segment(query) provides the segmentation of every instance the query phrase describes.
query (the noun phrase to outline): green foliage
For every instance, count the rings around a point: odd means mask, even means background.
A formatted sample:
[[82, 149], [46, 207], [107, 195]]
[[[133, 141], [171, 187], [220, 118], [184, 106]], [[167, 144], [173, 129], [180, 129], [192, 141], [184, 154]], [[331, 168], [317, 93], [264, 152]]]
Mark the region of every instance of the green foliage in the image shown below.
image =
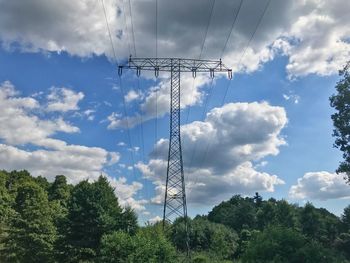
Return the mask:
[[56, 237], [56, 230], [52, 218], [52, 212], [50, 208], [48, 198], [46, 192], [39, 185], [32, 182], [27, 182], [17, 188], [17, 195], [15, 201], [14, 208], [17, 214], [11, 218], [11, 228], [5, 244], [5, 256], [9, 262], [52, 262], [53, 247]]
[[101, 238], [104, 234], [108, 234], [118, 230], [121, 228], [122, 209], [119, 206], [117, 198], [114, 193], [114, 189], [110, 186], [106, 178], [101, 176], [96, 182], [92, 183], [85, 181], [83, 181], [76, 185], [72, 191], [68, 204], [67, 228], [66, 241], [68, 254], [67, 260], [73, 261], [73, 262], [81, 260], [90, 261], [97, 257]]
[[133, 236], [121, 231], [116, 232], [103, 236], [101, 243], [100, 262], [121, 263], [127, 262], [138, 263], [148, 262], [150, 263], [167, 262], [176, 262], [176, 253], [175, 249], [169, 241], [164, 236], [159, 226], [149, 226], [140, 230]]
[[63, 175], [57, 175], [55, 178], [54, 182], [52, 184], [48, 189], [49, 193], [49, 199], [52, 200], [58, 200], [63, 206], [67, 206], [67, 202], [69, 198], [70, 194], [70, 187], [67, 183], [66, 177]]
[[342, 213], [341, 219], [342, 225], [344, 232], [350, 232], [350, 205], [348, 205], [344, 210], [343, 215]]
[[338, 173], [343, 172], [347, 174], [348, 183], [350, 180], [350, 76], [349, 72], [350, 62], [338, 73], [343, 78], [337, 83], [336, 87], [337, 93], [330, 97], [330, 104], [336, 111], [331, 117], [333, 121], [334, 128], [333, 133], [335, 140], [334, 146], [338, 148], [342, 151], [344, 160], [341, 162], [337, 170]]
[[320, 217], [315, 208], [309, 201], [301, 211], [300, 216], [301, 227], [302, 229], [302, 233], [309, 237], [314, 238], [315, 238], [319, 236], [320, 224]]
[[223, 224], [230, 227], [239, 233], [243, 228], [253, 228], [256, 224], [256, 217], [255, 215], [256, 211], [256, 207], [253, 198], [243, 198], [238, 195], [232, 197], [229, 201], [223, 202], [217, 206], [213, 208], [213, 209], [208, 215], [208, 219], [213, 222]]
[[[225, 226], [220, 224], [210, 222], [204, 217], [198, 216], [192, 220], [188, 218], [189, 236], [189, 243], [191, 250], [200, 251], [207, 251], [210, 253], [215, 254], [216, 258], [221, 259], [228, 259], [232, 258], [238, 246], [237, 241], [238, 238], [236, 233], [232, 230]], [[186, 240], [185, 228], [184, 219], [179, 217], [173, 224], [171, 237], [173, 242], [177, 248], [183, 251], [186, 250], [186, 243], [183, 241]]]
[[[25, 171], [0, 172], [0, 262], [126, 262], [130, 263], [149, 262], [184, 262], [186, 258], [186, 240], [184, 218], [179, 218], [172, 224], [167, 224], [165, 235], [162, 229], [162, 223], [138, 227], [136, 213], [129, 207], [122, 209], [119, 205], [115, 193], [119, 189], [113, 189], [104, 176], [93, 182], [83, 181], [75, 186], [69, 185], [63, 175], [56, 176], [54, 182], [50, 183], [43, 177], [32, 177]], [[189, 234], [189, 242], [191, 249], [191, 262], [225, 263], [230, 262], [342, 262], [349, 262], [350, 256], [350, 206], [344, 209], [343, 215], [339, 218], [323, 208], [316, 208], [309, 202], [302, 208], [282, 200], [278, 201], [274, 199], [264, 200], [257, 192], [253, 198], [243, 197], [237, 195], [213, 208], [208, 216], [197, 216], [193, 219], [188, 218]]]
[[138, 228], [137, 221], [137, 216], [131, 207], [126, 207], [122, 213], [121, 228], [128, 233], [132, 235], [135, 234]]
[[350, 232], [346, 232], [348, 233], [342, 233], [336, 238], [335, 243], [336, 248], [342, 252], [346, 255], [349, 260], [350, 256]]
[[12, 215], [13, 217], [14, 211], [12, 208], [13, 202], [14, 201], [11, 197], [6, 187], [7, 175], [8, 174], [4, 171], [0, 171], [0, 261], [1, 263], [3, 252], [2, 252], [4, 244], [4, 243], [7, 237], [8, 233], [10, 229], [10, 219]]
[[276, 202], [275, 212], [275, 216], [274, 220], [276, 224], [284, 227], [291, 228], [295, 228], [296, 224], [295, 212], [295, 208], [289, 204], [284, 200], [283, 200]]
[[130, 235], [122, 231], [118, 231], [111, 234], [104, 235], [101, 241], [100, 260], [101, 262], [110, 263], [127, 263], [130, 256], [134, 251], [135, 247], [134, 241]]
[[257, 233], [250, 242], [248, 247], [242, 257], [242, 262], [257, 262], [257, 260], [262, 263], [266, 262], [293, 263], [307, 263], [336, 262], [340, 262], [331, 251], [323, 247], [315, 241], [310, 241], [301, 234], [294, 230], [289, 228], [279, 226], [271, 227], [267, 228], [262, 232]]

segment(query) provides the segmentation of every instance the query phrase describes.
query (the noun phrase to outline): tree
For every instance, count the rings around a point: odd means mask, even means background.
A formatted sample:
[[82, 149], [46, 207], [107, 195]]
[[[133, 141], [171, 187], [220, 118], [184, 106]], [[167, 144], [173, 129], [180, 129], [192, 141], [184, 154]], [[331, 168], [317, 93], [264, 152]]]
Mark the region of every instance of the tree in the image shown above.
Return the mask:
[[300, 214], [300, 221], [303, 234], [304, 234], [309, 237], [314, 238], [318, 237], [319, 233], [320, 225], [320, 218], [315, 208], [311, 203], [307, 202], [307, 203], [301, 211]]
[[336, 238], [335, 243], [336, 248], [341, 251], [346, 255], [349, 260], [350, 258], [350, 234], [349, 232], [347, 233], [342, 233]]
[[6, 186], [7, 175], [9, 175], [4, 171], [0, 171], [0, 261], [3, 261], [2, 257], [3, 253], [2, 251], [4, 246], [4, 243], [7, 237], [8, 233], [10, 229], [10, 219], [13, 214], [14, 214], [14, 210], [12, 208], [13, 203], [13, 199], [8, 192]]
[[66, 224], [66, 220], [68, 213], [68, 201], [70, 196], [71, 186], [67, 184], [66, 177], [62, 175], [57, 175], [54, 181], [47, 189], [49, 196], [50, 204], [54, 213], [54, 222], [57, 228], [57, 238], [55, 246], [55, 256], [59, 261], [64, 261], [64, 257], [66, 248], [65, 246]]
[[262, 203], [262, 204], [259, 208], [256, 214], [257, 220], [257, 225], [260, 230], [262, 230], [266, 227], [274, 222], [276, 215], [276, 207], [277, 205], [275, 201], [269, 200], [267, 201]]
[[101, 262], [110, 263], [128, 263], [128, 261], [135, 249], [135, 245], [132, 237], [128, 234], [122, 231], [118, 231], [110, 234], [104, 235], [101, 240], [100, 259]]
[[36, 177], [32, 178], [34, 177], [31, 178], [41, 187], [46, 191], [48, 190], [51, 184], [48, 182], [46, 178], [42, 176], [40, 176]]
[[337, 173], [346, 173], [348, 182], [350, 183], [350, 73], [349, 75], [350, 62], [348, 62], [346, 66], [338, 73], [342, 78], [336, 85], [337, 94], [332, 95], [330, 98], [330, 104], [336, 111], [331, 117], [333, 121], [334, 128], [333, 133], [335, 140], [334, 146], [342, 151], [344, 160], [341, 162], [337, 170]]
[[212, 211], [208, 215], [208, 219], [213, 222], [223, 224], [230, 227], [239, 233], [243, 228], [253, 228], [256, 224], [256, 206], [253, 198], [243, 198], [238, 195], [232, 197], [229, 201], [222, 202], [218, 206], [214, 207]]
[[294, 208], [292, 205], [288, 204], [288, 202], [284, 200], [280, 200], [282, 201], [278, 201], [275, 210], [276, 213], [274, 222], [281, 226], [292, 228], [294, 228], [296, 223], [295, 217]]
[[310, 241], [301, 234], [294, 230], [289, 228], [278, 226], [270, 226], [262, 232], [257, 232], [255, 236], [249, 243], [248, 247], [242, 256], [242, 262], [249, 263], [257, 262], [266, 263], [274, 262], [285, 263], [317, 263], [340, 262], [345, 262], [337, 259], [337, 256], [329, 250], [324, 248], [318, 243], [315, 241]]
[[260, 207], [262, 203], [262, 196], [260, 196], [258, 192], [256, 192], [254, 198], [253, 196], [254, 201], [258, 208], [259, 207]]
[[19, 171], [13, 170], [15, 171], [12, 171], [8, 174], [6, 183], [6, 187], [11, 196], [14, 198], [17, 196], [17, 188], [26, 183], [27, 182], [32, 182], [34, 181], [29, 172], [25, 170]]
[[126, 263], [130, 262], [137, 263], [150, 262], [148, 263], [169, 262], [176, 262], [176, 250], [172, 245], [165, 237], [161, 228], [161, 225], [157, 225], [153, 226], [148, 226], [137, 231], [136, 235], [132, 236], [124, 232], [120, 231], [110, 234], [102, 236], [100, 255], [100, 261], [108, 263]]
[[128, 233], [132, 235], [135, 234], [138, 228], [137, 221], [137, 216], [134, 211], [131, 207], [126, 207], [122, 213], [122, 217], [121, 224], [122, 229], [126, 231]]
[[[189, 234], [189, 242], [191, 250], [204, 252], [205, 251], [214, 255], [218, 259], [231, 259], [236, 251], [238, 246], [237, 242], [238, 238], [236, 233], [231, 229], [221, 224], [211, 222], [206, 218], [201, 216], [197, 216], [192, 220], [188, 218]], [[174, 223], [172, 227], [172, 231], [171, 238], [175, 246], [180, 250], [185, 251], [186, 245], [184, 241], [186, 237], [185, 226], [183, 218], [178, 218]]]
[[114, 193], [114, 189], [110, 185], [105, 177], [100, 176], [96, 182], [90, 183], [87, 181], [83, 181], [76, 185], [72, 191], [68, 204], [67, 227], [66, 244], [67, 246], [68, 256], [66, 260], [73, 262], [82, 261], [93, 261], [98, 255], [98, 251], [101, 239], [104, 234], [108, 234], [121, 229], [122, 210], [118, 204], [118, 200]]
[[341, 217], [341, 221], [343, 226], [343, 231], [346, 232], [350, 232], [350, 205], [348, 205], [344, 210], [344, 211]]
[[136, 248], [132, 256], [132, 260], [130, 262], [136, 263], [151, 262], [149, 263], [167, 262], [171, 263], [176, 262], [177, 257], [175, 248], [171, 243], [165, 236], [163, 232], [161, 224], [157, 224], [153, 226], [148, 226], [144, 228], [140, 229], [134, 237], [134, 240]]
[[27, 182], [17, 188], [17, 195], [14, 206], [16, 214], [11, 221], [11, 228], [6, 243], [5, 251], [6, 257], [9, 262], [52, 262], [53, 247], [56, 237], [56, 230], [52, 218], [52, 212], [49, 205], [47, 194], [40, 186], [33, 182]]
[[49, 199], [52, 200], [59, 200], [62, 205], [66, 206], [68, 200], [70, 195], [70, 188], [68, 184], [67, 183], [66, 177], [63, 175], [57, 175], [55, 178], [54, 182], [52, 184], [49, 189]]

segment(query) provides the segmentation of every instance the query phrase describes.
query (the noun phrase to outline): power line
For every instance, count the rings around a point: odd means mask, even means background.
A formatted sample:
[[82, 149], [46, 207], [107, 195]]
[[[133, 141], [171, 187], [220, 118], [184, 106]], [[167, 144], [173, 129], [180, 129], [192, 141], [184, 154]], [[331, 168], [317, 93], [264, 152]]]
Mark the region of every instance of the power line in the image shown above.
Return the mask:
[[210, 13], [208, 21], [206, 28], [204, 37], [201, 47], [200, 56], [199, 54], [199, 59], [201, 59], [203, 50], [204, 48], [205, 43], [207, 36], [207, 35], [211, 21], [214, 8], [215, 2], [217, 0], [212, 0], [211, 8], [210, 9]]
[[272, 0], [268, 0], [266, 4], [265, 5], [263, 12], [260, 17], [258, 22], [255, 28], [253, 33], [250, 38], [247, 45], [246, 46], [242, 54], [241, 55], [240, 59], [238, 64], [240, 64], [242, 60], [242, 59], [244, 56], [247, 49], [250, 45], [250, 44], [256, 33], [259, 27], [266, 12], [268, 8], [271, 1]]
[[[255, 35], [258, 29], [267, 10], [271, 1], [272, 0], [268, 0], [265, 5], [264, 9], [252, 34], [244, 50], [241, 55], [238, 65], [241, 63], [242, 58], [243, 58], [248, 47], [250, 46], [251, 42]], [[211, 146], [210, 140], [208, 143], [202, 159], [201, 165], [201, 167], [206, 160], [207, 156], [207, 155]], [[221, 105], [224, 105], [228, 91], [230, 87], [232, 82], [230, 81], [229, 81], [227, 86], [226, 87], [225, 93], [221, 103]]]
[[[235, 24], [237, 20], [237, 18], [242, 6], [243, 0], [240, 0], [240, 2], [237, 10], [237, 12], [235, 8], [234, 14], [234, 18], [230, 28], [230, 30], [225, 42], [224, 46], [221, 53], [220, 57], [222, 57], [226, 49], [228, 41], [229, 40]], [[213, 81], [211, 81], [210, 87], [209, 94], [205, 103], [204, 109], [202, 114], [202, 118], [204, 121], [204, 118], [208, 110], [207, 108], [208, 104], [208, 100], [209, 101], [211, 97], [211, 93], [213, 89], [212, 84], [213, 86]], [[196, 150], [197, 150], [197, 142], [196, 142], [193, 150], [189, 167], [192, 165]], [[213, 8], [215, 3], [213, 3], [210, 16], [212, 16]], [[202, 50], [204, 45], [205, 39], [204, 39], [202, 47]], [[207, 30], [206, 33], [208, 30], [209, 24], [208, 22]], [[198, 178], [198, 175], [195, 179], [196, 182]], [[208, 150], [207, 148], [206, 151]]]
[[[211, 3], [209, 16], [205, 31], [204, 37], [202, 42], [201, 49], [199, 57], [199, 59], [201, 59], [208, 32], [211, 22], [214, 8], [216, 0], [212, 0], [212, 3]], [[210, 100], [213, 87], [213, 78], [210, 84], [209, 92], [206, 99], [203, 112], [202, 114], [202, 118], [200, 119], [203, 119], [205, 114], [208, 103], [209, 99]], [[193, 149], [192, 153], [189, 167], [190, 167], [193, 161], [197, 148], [197, 142], [196, 142]], [[190, 112], [190, 107], [189, 107], [187, 112], [186, 123], [187, 123], [189, 118]], [[192, 89], [194, 89], [195, 83], [195, 79], [193, 79], [192, 85]]]
[[[142, 159], [143, 163], [145, 161], [144, 144], [144, 138], [143, 121], [143, 114], [141, 109], [140, 111], [140, 122], [141, 138], [142, 154]], [[138, 93], [140, 90], [140, 81], [138, 77], [137, 79], [138, 81], [137, 80]]]
[[[204, 37], [202, 42], [201, 49], [199, 57], [200, 60], [202, 56], [202, 54], [206, 40], [208, 32], [211, 22], [214, 8], [216, 0], [212, 0], [212, 3], [211, 3], [209, 16], [205, 31]], [[190, 106], [187, 111], [186, 122], [187, 123], [189, 118], [190, 112]], [[195, 77], [192, 82], [192, 89], [194, 89], [195, 83]]]
[[105, 19], [106, 24], [107, 28], [110, 41], [113, 53], [114, 58], [118, 66], [118, 63], [119, 65], [117, 58], [114, 46], [109, 25], [107, 18], [105, 7], [103, 0], [101, 0], [102, 5]]
[[[125, 94], [121, 77], [119, 75], [119, 79], [120, 87], [122, 95], [123, 107], [124, 115], [126, 119], [127, 131], [129, 146], [131, 154], [133, 172], [134, 178], [136, 178], [134, 165], [135, 167], [135, 161], [132, 144], [131, 140], [129, 124], [127, 116], [126, 104], [125, 99]], [[114, 47], [113, 39], [112, 38], [108, 21], [103, 0], [101, 0], [102, 5], [104, 13], [106, 24], [109, 36], [110, 42], [113, 52], [114, 58], [118, 66], [118, 63], [119, 65], [116, 54]]]
[[124, 8], [123, 12], [124, 16], [125, 29], [127, 37], [127, 41], [128, 45], [129, 54], [131, 54], [131, 49], [130, 38], [127, 24], [126, 13], [125, 3], [124, 0], [122, 0], [123, 6], [123, 10]]
[[[266, 3], [263, 11], [259, 18], [258, 23], [257, 23], [255, 28], [244, 50], [241, 54], [238, 64], [238, 66], [240, 65], [243, 58], [246, 52], [246, 51], [250, 45], [260, 25], [269, 5], [271, 1], [272, 0], [268, 0]], [[227, 86], [225, 90], [224, 96], [222, 100], [221, 104], [222, 106], [225, 102], [228, 91], [231, 85], [231, 81], [230, 81]]]
[[[205, 103], [204, 105], [202, 114], [201, 119], [205, 119], [204, 118], [206, 114], [208, 105], [211, 97], [213, 86], [214, 79], [212, 78], [210, 85], [209, 93], [205, 101]], [[189, 167], [191, 167], [195, 154], [197, 150], [197, 144], [198, 144], [196, 140], [195, 144], [194, 149], [192, 152], [190, 163]]]
[[136, 49], [135, 37], [134, 30], [133, 22], [132, 11], [131, 4], [130, 0], [127, 2], [129, 2], [129, 6], [131, 26], [133, 40], [134, 50], [134, 55], [137, 56]]
[[232, 32], [237, 19], [237, 18], [242, 6], [243, 0], [240, 0], [239, 6], [237, 12], [234, 12], [234, 18], [232, 23], [231, 26], [229, 33], [227, 37], [223, 48], [220, 56], [221, 59], [225, 51]]
[[[156, 88], [155, 93], [156, 97], [155, 108], [155, 145], [157, 144], [158, 136], [158, 88]], [[156, 40], [155, 42], [156, 58], [158, 58], [158, 0], [156, 0], [155, 3], [156, 4], [155, 9], [156, 14], [155, 25]], [[156, 158], [158, 158], [157, 149], [157, 147], [155, 147], [155, 154]]]
[[155, 25], [156, 41], [155, 46], [156, 44], [156, 59], [158, 56], [158, 0], [155, 0], [156, 6], [156, 14]]

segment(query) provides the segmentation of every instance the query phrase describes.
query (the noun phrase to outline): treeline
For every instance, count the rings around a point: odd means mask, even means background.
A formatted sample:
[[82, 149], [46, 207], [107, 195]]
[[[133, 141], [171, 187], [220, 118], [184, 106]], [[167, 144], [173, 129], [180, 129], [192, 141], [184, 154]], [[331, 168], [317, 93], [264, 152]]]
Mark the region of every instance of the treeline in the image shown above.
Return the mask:
[[[94, 182], [83, 181], [74, 186], [67, 184], [66, 178], [62, 175], [57, 176], [51, 184], [43, 177], [33, 177], [26, 171], [0, 171], [0, 262], [143, 262], [183, 262], [186, 254], [184, 218], [180, 218], [167, 227], [167, 232], [163, 232], [161, 224], [151, 224], [141, 227], [137, 224], [137, 217], [131, 208], [122, 208], [106, 178], [101, 176]], [[237, 195], [213, 208], [207, 216], [197, 216], [193, 219], [188, 219], [190, 232], [191, 262], [296, 262], [300, 263], [307, 262], [350, 262], [350, 205], [345, 209], [341, 219], [324, 209], [317, 209], [309, 202], [303, 207], [291, 204], [283, 200], [270, 199], [265, 201], [258, 194], [250, 198], [244, 198]]]

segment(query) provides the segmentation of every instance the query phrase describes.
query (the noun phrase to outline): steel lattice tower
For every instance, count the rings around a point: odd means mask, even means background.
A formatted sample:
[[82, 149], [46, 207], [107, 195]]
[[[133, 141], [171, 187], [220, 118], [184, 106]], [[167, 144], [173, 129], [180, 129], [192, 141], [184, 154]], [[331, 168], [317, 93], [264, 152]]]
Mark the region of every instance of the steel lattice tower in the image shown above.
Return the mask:
[[186, 195], [185, 188], [182, 154], [180, 127], [180, 68], [177, 62], [172, 64], [171, 75], [171, 83], [170, 127], [170, 132], [168, 158], [165, 198], [163, 213], [163, 225], [166, 221], [171, 222], [177, 217], [187, 217]]
[[197, 72], [205, 72], [209, 73], [211, 78], [214, 78], [214, 72], [227, 72], [230, 80], [232, 77], [232, 70], [227, 68], [220, 60], [206, 60], [190, 59], [168, 58], [134, 58], [130, 57], [128, 65], [124, 66], [119, 66], [118, 73], [121, 76], [123, 68], [135, 69], [137, 76], [140, 76], [142, 70], [153, 70], [157, 78], [160, 71], [171, 72], [170, 128], [170, 132], [166, 181], [166, 185], [163, 214], [163, 228], [167, 222], [171, 223], [178, 217], [184, 217], [186, 235], [187, 237], [185, 241], [189, 250], [188, 237], [187, 210], [184, 174], [182, 152], [180, 126], [180, 113], [181, 109], [180, 104], [181, 91], [180, 86], [180, 78], [181, 72], [191, 72], [194, 79]]

